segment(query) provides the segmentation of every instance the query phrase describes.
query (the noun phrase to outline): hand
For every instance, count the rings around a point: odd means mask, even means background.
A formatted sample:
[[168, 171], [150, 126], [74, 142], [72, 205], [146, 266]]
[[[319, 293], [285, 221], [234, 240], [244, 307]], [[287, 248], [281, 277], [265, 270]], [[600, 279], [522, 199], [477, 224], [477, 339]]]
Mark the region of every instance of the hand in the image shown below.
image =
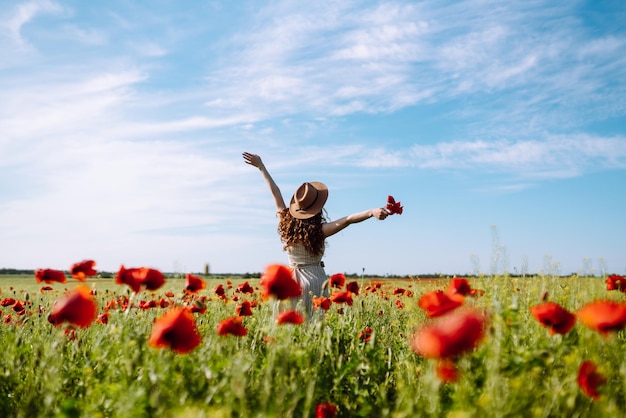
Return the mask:
[[376, 209], [372, 209], [372, 216], [379, 220], [383, 220], [386, 219], [389, 214], [389, 212], [384, 208], [374, 208]]
[[246, 163], [260, 169], [263, 165], [263, 163], [260, 156], [246, 152], [242, 153], [245, 163]]

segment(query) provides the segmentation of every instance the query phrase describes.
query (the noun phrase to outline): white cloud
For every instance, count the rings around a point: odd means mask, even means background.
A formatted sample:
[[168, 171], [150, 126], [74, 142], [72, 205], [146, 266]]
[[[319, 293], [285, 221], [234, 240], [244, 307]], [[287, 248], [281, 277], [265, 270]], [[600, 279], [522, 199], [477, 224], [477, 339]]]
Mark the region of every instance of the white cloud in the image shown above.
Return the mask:
[[11, 39], [20, 46], [26, 46], [28, 43], [22, 34], [22, 28], [38, 16], [42, 14], [57, 14], [62, 12], [63, 8], [56, 3], [49, 0], [33, 0], [27, 2], [21, 3], [16, 6], [8, 18], [4, 18], [0, 25], [2, 27], [6, 30]]
[[429, 145], [416, 145], [412, 147], [407, 163], [423, 168], [493, 170], [512, 173], [524, 177], [544, 178], [557, 177], [574, 177], [586, 172], [602, 169], [626, 169], [626, 137], [598, 137], [582, 134], [568, 136], [554, 136], [542, 141], [533, 140], [523, 141], [473, 141], [469, 142], [459, 141]]

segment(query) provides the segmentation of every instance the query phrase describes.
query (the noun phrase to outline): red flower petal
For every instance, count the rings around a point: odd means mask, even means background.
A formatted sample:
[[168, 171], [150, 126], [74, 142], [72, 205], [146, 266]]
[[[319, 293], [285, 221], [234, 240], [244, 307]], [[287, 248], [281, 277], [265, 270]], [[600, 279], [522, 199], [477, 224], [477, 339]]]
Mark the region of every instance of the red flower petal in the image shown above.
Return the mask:
[[147, 343], [156, 348], [169, 348], [178, 353], [182, 354], [190, 352], [200, 344], [201, 340], [200, 336], [196, 327], [195, 321], [191, 313], [187, 309], [177, 307], [170, 310], [154, 322], [151, 334]]
[[613, 301], [596, 301], [587, 304], [577, 311], [576, 315], [581, 322], [586, 326], [601, 333], [605, 337], [611, 332], [622, 330], [626, 327], [626, 303], [621, 303]]
[[472, 290], [470, 285], [467, 279], [463, 278], [453, 278], [450, 283], [446, 291], [447, 295], [458, 294], [464, 296], [468, 296], [472, 295]]
[[79, 280], [84, 282], [87, 279], [85, 278], [97, 275], [97, 271], [94, 269], [95, 261], [91, 260], [84, 260], [84, 261], [76, 263], [71, 266], [69, 271], [72, 277]]
[[165, 276], [159, 271], [154, 269], [142, 267], [140, 268], [131, 268], [127, 269], [122, 265], [116, 276], [115, 283], [118, 284], [127, 284], [135, 293], [139, 293], [144, 288], [148, 290], [158, 290], [165, 282]]
[[484, 337], [486, 325], [486, 318], [482, 313], [472, 310], [467, 310], [443, 317], [438, 321], [423, 327], [414, 334], [412, 342], [412, 347], [415, 352], [420, 355], [429, 358], [451, 358], [467, 351], [474, 349]]
[[458, 381], [459, 377], [459, 373], [455, 363], [450, 359], [441, 359], [437, 361], [436, 370], [437, 375], [442, 382], [448, 383], [452, 383]]
[[235, 316], [221, 321], [217, 328], [217, 333], [222, 336], [232, 335], [237, 336], [243, 336], [247, 335], [247, 330], [242, 324], [242, 318], [238, 316]]
[[109, 314], [108, 312], [103, 312], [97, 316], [97, 322], [101, 324], [108, 324]]
[[186, 274], [185, 290], [190, 293], [196, 293], [205, 288], [206, 288], [206, 284], [204, 280], [200, 277], [196, 276], [192, 274]]
[[159, 271], [154, 269], [146, 268], [141, 268], [139, 273], [142, 278], [141, 281], [142, 285], [148, 290], [157, 290], [165, 284], [165, 276]]
[[244, 301], [236, 307], [236, 314], [239, 316], [250, 316], [253, 314], [251, 308], [251, 303], [247, 301]]
[[626, 292], [626, 279], [622, 276], [614, 274], [615, 275], [612, 275], [608, 276], [605, 282], [607, 285], [606, 289], [609, 290], [618, 290], [622, 292]]
[[293, 324], [298, 325], [304, 323], [304, 317], [298, 312], [294, 310], [291, 310], [280, 313], [277, 318], [277, 323], [281, 325], [286, 324]]
[[372, 328], [368, 327], [366, 327], [361, 331], [359, 335], [359, 339], [365, 342], [369, 342], [373, 333], [373, 332]]
[[346, 286], [346, 290], [354, 294], [354, 295], [358, 295], [359, 293], [359, 286], [357, 282], [355, 281], [351, 281], [353, 282], [349, 282]]
[[225, 290], [222, 284], [218, 284], [213, 290], [213, 291], [218, 297], [223, 298], [225, 297]]
[[551, 335], [557, 334], [566, 334], [572, 329], [576, 321], [576, 316], [554, 302], [545, 302], [545, 303], [531, 307], [531, 312], [534, 318], [544, 326], [548, 328]]
[[345, 285], [346, 279], [345, 275], [341, 273], [337, 273], [332, 275], [331, 275], [329, 279], [329, 285], [330, 287], [339, 288], [343, 287]]
[[89, 290], [86, 286], [78, 286], [76, 289], [68, 293], [54, 303], [48, 318], [49, 322], [56, 326], [66, 322], [81, 327], [88, 327], [96, 319], [97, 311], [96, 304]]
[[607, 379], [604, 375], [598, 373], [596, 365], [592, 362], [587, 360], [582, 363], [578, 372], [577, 381], [580, 388], [585, 394], [595, 400], [597, 400], [600, 396], [598, 389], [601, 386], [606, 383]]
[[241, 284], [237, 287], [237, 291], [241, 293], [253, 293], [254, 291], [254, 290], [247, 281]]
[[37, 269], [35, 272], [35, 278], [38, 283], [44, 282], [48, 284], [53, 282], [66, 283], [67, 278], [64, 272], [57, 270], [51, 269], [45, 268], [47, 269]]
[[393, 196], [389, 195], [388, 198], [386, 208], [390, 215], [398, 214], [402, 214], [403, 210], [403, 207], [402, 207], [400, 202], [396, 202]]
[[284, 265], [274, 264], [267, 267], [259, 283], [263, 297], [266, 298], [273, 296], [280, 300], [296, 297], [300, 296], [303, 293], [300, 285], [294, 278], [290, 269]]
[[321, 309], [325, 311], [327, 311], [330, 307], [332, 303], [333, 302], [329, 299], [325, 297], [316, 297], [318, 298], [313, 298], [313, 308], [316, 309], [320, 308]]
[[426, 292], [418, 301], [418, 306], [424, 310], [429, 318], [441, 316], [461, 306], [464, 300], [463, 296], [459, 294], [448, 295], [440, 290]]
[[324, 402], [326, 403], [321, 403], [316, 406], [316, 418], [335, 418], [337, 413], [337, 407], [332, 404], [329, 402]]
[[354, 305], [353, 304], [353, 301], [351, 292], [347, 291], [342, 291], [344, 292], [334, 292], [331, 296], [330, 298], [332, 302], [337, 303], [345, 303], [350, 306]]

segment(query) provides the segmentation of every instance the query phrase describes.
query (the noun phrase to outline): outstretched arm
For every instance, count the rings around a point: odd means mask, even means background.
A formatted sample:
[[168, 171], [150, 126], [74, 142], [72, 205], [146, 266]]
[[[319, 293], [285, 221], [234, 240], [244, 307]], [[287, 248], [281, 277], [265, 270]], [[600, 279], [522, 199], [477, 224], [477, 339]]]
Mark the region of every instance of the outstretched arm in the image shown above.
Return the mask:
[[383, 208], [376, 208], [352, 214], [334, 221], [322, 224], [322, 231], [325, 237], [333, 235], [352, 224], [361, 222], [372, 217], [374, 217], [380, 220], [384, 220], [389, 214], [387, 210]]
[[277, 211], [280, 211], [286, 208], [282, 195], [280, 190], [267, 170], [264, 165], [262, 161], [260, 156], [246, 152], [243, 152], [244, 162], [258, 168], [261, 172], [273, 196], [275, 203]]

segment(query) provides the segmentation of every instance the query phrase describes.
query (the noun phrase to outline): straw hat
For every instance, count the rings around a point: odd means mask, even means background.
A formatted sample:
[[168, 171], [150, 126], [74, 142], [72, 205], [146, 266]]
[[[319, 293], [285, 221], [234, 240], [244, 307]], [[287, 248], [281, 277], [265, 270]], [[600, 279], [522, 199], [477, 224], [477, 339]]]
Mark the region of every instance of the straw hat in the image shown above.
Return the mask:
[[320, 182], [305, 182], [295, 192], [290, 202], [289, 209], [292, 216], [298, 219], [307, 219], [313, 217], [321, 211], [328, 197], [328, 189], [326, 185]]

